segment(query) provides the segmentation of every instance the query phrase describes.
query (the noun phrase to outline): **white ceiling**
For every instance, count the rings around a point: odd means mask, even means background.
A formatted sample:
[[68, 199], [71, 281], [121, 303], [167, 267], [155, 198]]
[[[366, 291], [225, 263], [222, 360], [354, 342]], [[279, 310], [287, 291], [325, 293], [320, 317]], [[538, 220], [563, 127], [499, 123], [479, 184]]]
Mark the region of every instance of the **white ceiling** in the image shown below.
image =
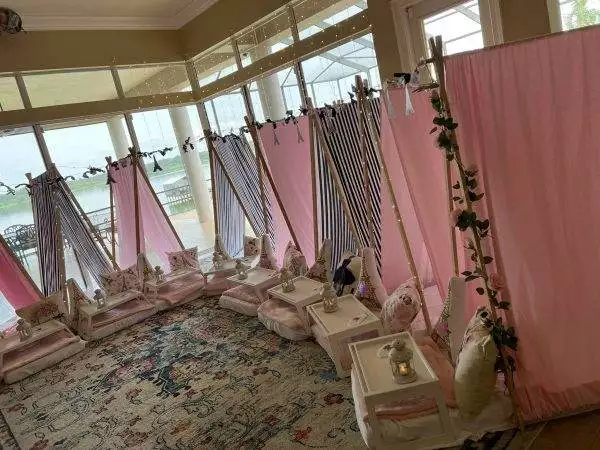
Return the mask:
[[178, 29], [219, 0], [6, 0], [0, 5], [11, 8], [20, 14], [23, 19], [24, 30], [90, 29]]

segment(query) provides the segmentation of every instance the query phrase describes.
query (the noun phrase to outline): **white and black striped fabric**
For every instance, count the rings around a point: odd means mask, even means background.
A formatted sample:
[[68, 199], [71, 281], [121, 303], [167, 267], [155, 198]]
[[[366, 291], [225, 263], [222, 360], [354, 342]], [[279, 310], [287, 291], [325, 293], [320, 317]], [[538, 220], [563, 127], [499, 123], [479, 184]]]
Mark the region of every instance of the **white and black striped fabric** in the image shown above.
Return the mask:
[[229, 255], [236, 256], [242, 253], [244, 244], [243, 237], [245, 229], [245, 219], [243, 209], [238, 201], [221, 165], [215, 158], [214, 164], [215, 172], [212, 176], [215, 176], [215, 196], [217, 208], [217, 218], [219, 231], [225, 247]]
[[[249, 222], [258, 235], [266, 234], [261, 197], [261, 193], [259, 177], [255, 156], [246, 138], [243, 133], [239, 135], [231, 134], [222, 137], [216, 136], [214, 147], [222, 164], [222, 168], [227, 174], [248, 216]], [[273, 221], [270, 202], [267, 196], [267, 206], [269, 234], [273, 235]]]
[[[363, 170], [361, 163], [360, 136], [359, 131], [358, 106], [355, 102], [336, 107], [335, 112], [328, 108], [322, 108], [317, 110], [335, 166], [340, 176], [343, 189], [347, 197], [351, 215], [355, 222], [362, 246], [373, 246], [379, 266], [381, 262], [381, 166], [376, 147], [376, 137], [368, 134], [366, 139], [367, 151], [367, 161], [370, 183], [370, 195], [373, 213], [374, 244], [369, 243], [369, 226], [367, 214], [367, 198], [364, 191]], [[332, 239], [333, 245], [332, 263], [336, 264], [344, 250], [357, 250], [348, 225], [319, 141], [315, 139], [317, 144], [320, 200], [320, 236]], [[368, 106], [372, 115], [376, 133], [380, 134], [380, 98], [368, 99]]]
[[30, 188], [32, 207], [36, 229], [37, 248], [41, 281], [41, 289], [44, 296], [48, 296], [59, 290], [61, 286], [60, 268], [57, 233], [55, 204], [53, 200], [53, 192], [48, 173], [45, 173], [31, 180]]
[[88, 227], [72, 202], [67, 192], [68, 188], [64, 182], [58, 180], [48, 173], [44, 173], [33, 180], [31, 188], [31, 199], [37, 227], [37, 239], [43, 292], [46, 296], [60, 289], [60, 266], [58, 245], [62, 245], [62, 238], [57, 238], [56, 221], [56, 214], [59, 214], [62, 234], [74, 250], [83, 266], [100, 286], [101, 281], [100, 276], [111, 271], [111, 266], [106, 256], [93, 239], [92, 231]]

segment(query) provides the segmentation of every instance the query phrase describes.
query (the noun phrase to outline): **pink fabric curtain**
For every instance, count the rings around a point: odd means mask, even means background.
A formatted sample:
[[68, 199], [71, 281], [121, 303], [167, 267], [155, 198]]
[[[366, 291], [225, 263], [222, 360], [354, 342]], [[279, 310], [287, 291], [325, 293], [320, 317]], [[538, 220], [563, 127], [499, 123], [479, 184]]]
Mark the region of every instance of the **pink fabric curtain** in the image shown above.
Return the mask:
[[[298, 117], [298, 128], [292, 123], [285, 125], [280, 123], [276, 129], [279, 145], [275, 144], [273, 129], [269, 124], [258, 130], [264, 151], [274, 182], [297, 238], [302, 251], [309, 265], [315, 260], [313, 203], [312, 192], [309, 123], [308, 117]], [[277, 221], [276, 235], [281, 235], [276, 244], [277, 256], [287, 244], [287, 239], [284, 243], [286, 232], [289, 240], [289, 233], [282, 216]], [[277, 202], [272, 198], [272, 205], [276, 206]], [[299, 142], [299, 133], [303, 140]]]
[[[428, 254], [408, 188], [406, 180], [396, 145], [392, 128], [386, 109], [382, 107], [381, 134], [381, 144], [383, 156], [391, 178], [395, 196], [397, 200], [420, 278], [425, 286], [435, 283]], [[382, 277], [384, 285], [389, 293], [409, 279], [411, 275], [397, 223], [390, 194], [382, 171], [381, 193], [382, 249]]]
[[[142, 174], [138, 171], [138, 184], [140, 219], [141, 250], [145, 253], [147, 248], [154, 252], [160, 259], [165, 267], [169, 265], [166, 253], [181, 250], [181, 247], [167, 220], [164, 216], [152, 193], [151, 188], [144, 179]], [[121, 167], [117, 170], [111, 167], [111, 174], [116, 183], [112, 184], [115, 197], [117, 226], [119, 242], [118, 260], [120, 267], [124, 268], [135, 264], [137, 260], [136, 249], [135, 210], [133, 165], [129, 164], [125, 167]]]
[[[392, 177], [399, 192], [402, 205], [406, 209], [402, 216], [409, 222], [407, 228], [412, 236], [412, 241], [417, 243], [415, 247], [415, 256], [424, 266], [425, 254], [429, 255], [434, 280], [438, 287], [441, 297], [445, 296], [449, 278], [453, 275], [452, 256], [445, 178], [445, 160], [435, 143], [435, 137], [431, 134], [433, 113], [427, 93], [412, 93], [412, 102], [416, 113], [405, 116], [405, 92], [403, 88], [389, 90], [389, 99], [392, 105], [389, 122], [400, 165], [396, 160], [390, 159], [395, 168]], [[392, 154], [388, 147], [389, 138], [384, 137], [387, 142], [383, 149], [386, 155]], [[407, 195], [409, 195], [414, 209], [414, 216], [410, 211]], [[418, 227], [412, 222], [411, 215], [417, 219]], [[426, 251], [418, 244], [420, 239], [424, 244]], [[404, 169], [401, 173], [398, 166]]]
[[23, 274], [22, 269], [17, 262], [5, 242], [4, 239], [0, 238], [0, 266], [3, 270], [0, 270], [0, 291], [15, 310], [21, 308], [26, 307], [40, 300], [42, 295], [31, 282], [29, 278]]
[[596, 244], [600, 231], [600, 125], [600, 62], [597, 44], [600, 40], [600, 28], [594, 28], [449, 58], [446, 67], [448, 85], [454, 115], [459, 125], [459, 139], [466, 163], [475, 162], [480, 168], [485, 191], [485, 206], [493, 224], [494, 248], [498, 271], [504, 272], [507, 282], [505, 294], [512, 302], [512, 315], [520, 338], [516, 378], [518, 395], [526, 419], [531, 420], [544, 418], [600, 403], [600, 356], [593, 346], [600, 340], [598, 289], [597, 280], [600, 267], [600, 253]]

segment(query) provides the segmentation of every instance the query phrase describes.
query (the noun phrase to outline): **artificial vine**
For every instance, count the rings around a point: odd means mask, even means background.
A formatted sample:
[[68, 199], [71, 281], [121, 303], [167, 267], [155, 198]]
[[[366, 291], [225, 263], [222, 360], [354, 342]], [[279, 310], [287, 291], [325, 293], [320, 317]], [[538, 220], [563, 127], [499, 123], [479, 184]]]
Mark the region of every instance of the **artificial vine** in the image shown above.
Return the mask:
[[436, 88], [431, 95], [431, 104], [437, 114], [433, 119], [434, 128], [431, 130], [431, 134], [437, 133], [437, 145], [445, 154], [446, 159], [456, 165], [459, 179], [452, 187], [454, 191], [453, 200], [456, 206], [451, 215], [451, 221], [462, 232], [470, 231], [471, 237], [466, 240], [465, 247], [470, 253], [470, 259], [475, 267], [471, 270], [465, 270], [462, 274], [467, 282], [479, 281], [480, 285], [475, 289], [478, 294], [487, 297], [493, 313], [491, 317], [484, 313], [482, 317], [485, 324], [489, 329], [499, 351], [496, 362], [495, 370], [504, 372], [506, 368], [515, 371], [515, 361], [511, 355], [505, 355], [501, 348], [506, 347], [513, 351], [517, 350], [518, 340], [514, 327], [508, 327], [504, 325], [502, 317], [496, 317], [495, 309], [510, 310], [510, 302], [499, 299], [499, 293], [506, 286], [500, 274], [488, 272], [488, 267], [495, 259], [491, 256], [484, 253], [482, 241], [490, 237], [490, 219], [480, 217], [472, 206], [483, 199], [484, 193], [479, 189], [478, 174], [478, 168], [474, 165], [464, 166], [461, 157], [455, 131], [458, 125], [448, 112]]

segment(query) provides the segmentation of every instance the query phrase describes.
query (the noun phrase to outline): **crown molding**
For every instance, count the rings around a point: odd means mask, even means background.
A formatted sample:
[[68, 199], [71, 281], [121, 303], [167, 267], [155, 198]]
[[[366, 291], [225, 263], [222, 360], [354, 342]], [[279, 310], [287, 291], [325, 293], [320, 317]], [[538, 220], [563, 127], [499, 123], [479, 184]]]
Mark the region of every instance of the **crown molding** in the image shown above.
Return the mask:
[[173, 16], [161, 18], [155, 17], [130, 17], [114, 16], [110, 17], [88, 16], [68, 16], [34, 15], [22, 14], [24, 27], [28, 31], [78, 30], [177, 30], [219, 1], [217, 0], [193, 0]]

